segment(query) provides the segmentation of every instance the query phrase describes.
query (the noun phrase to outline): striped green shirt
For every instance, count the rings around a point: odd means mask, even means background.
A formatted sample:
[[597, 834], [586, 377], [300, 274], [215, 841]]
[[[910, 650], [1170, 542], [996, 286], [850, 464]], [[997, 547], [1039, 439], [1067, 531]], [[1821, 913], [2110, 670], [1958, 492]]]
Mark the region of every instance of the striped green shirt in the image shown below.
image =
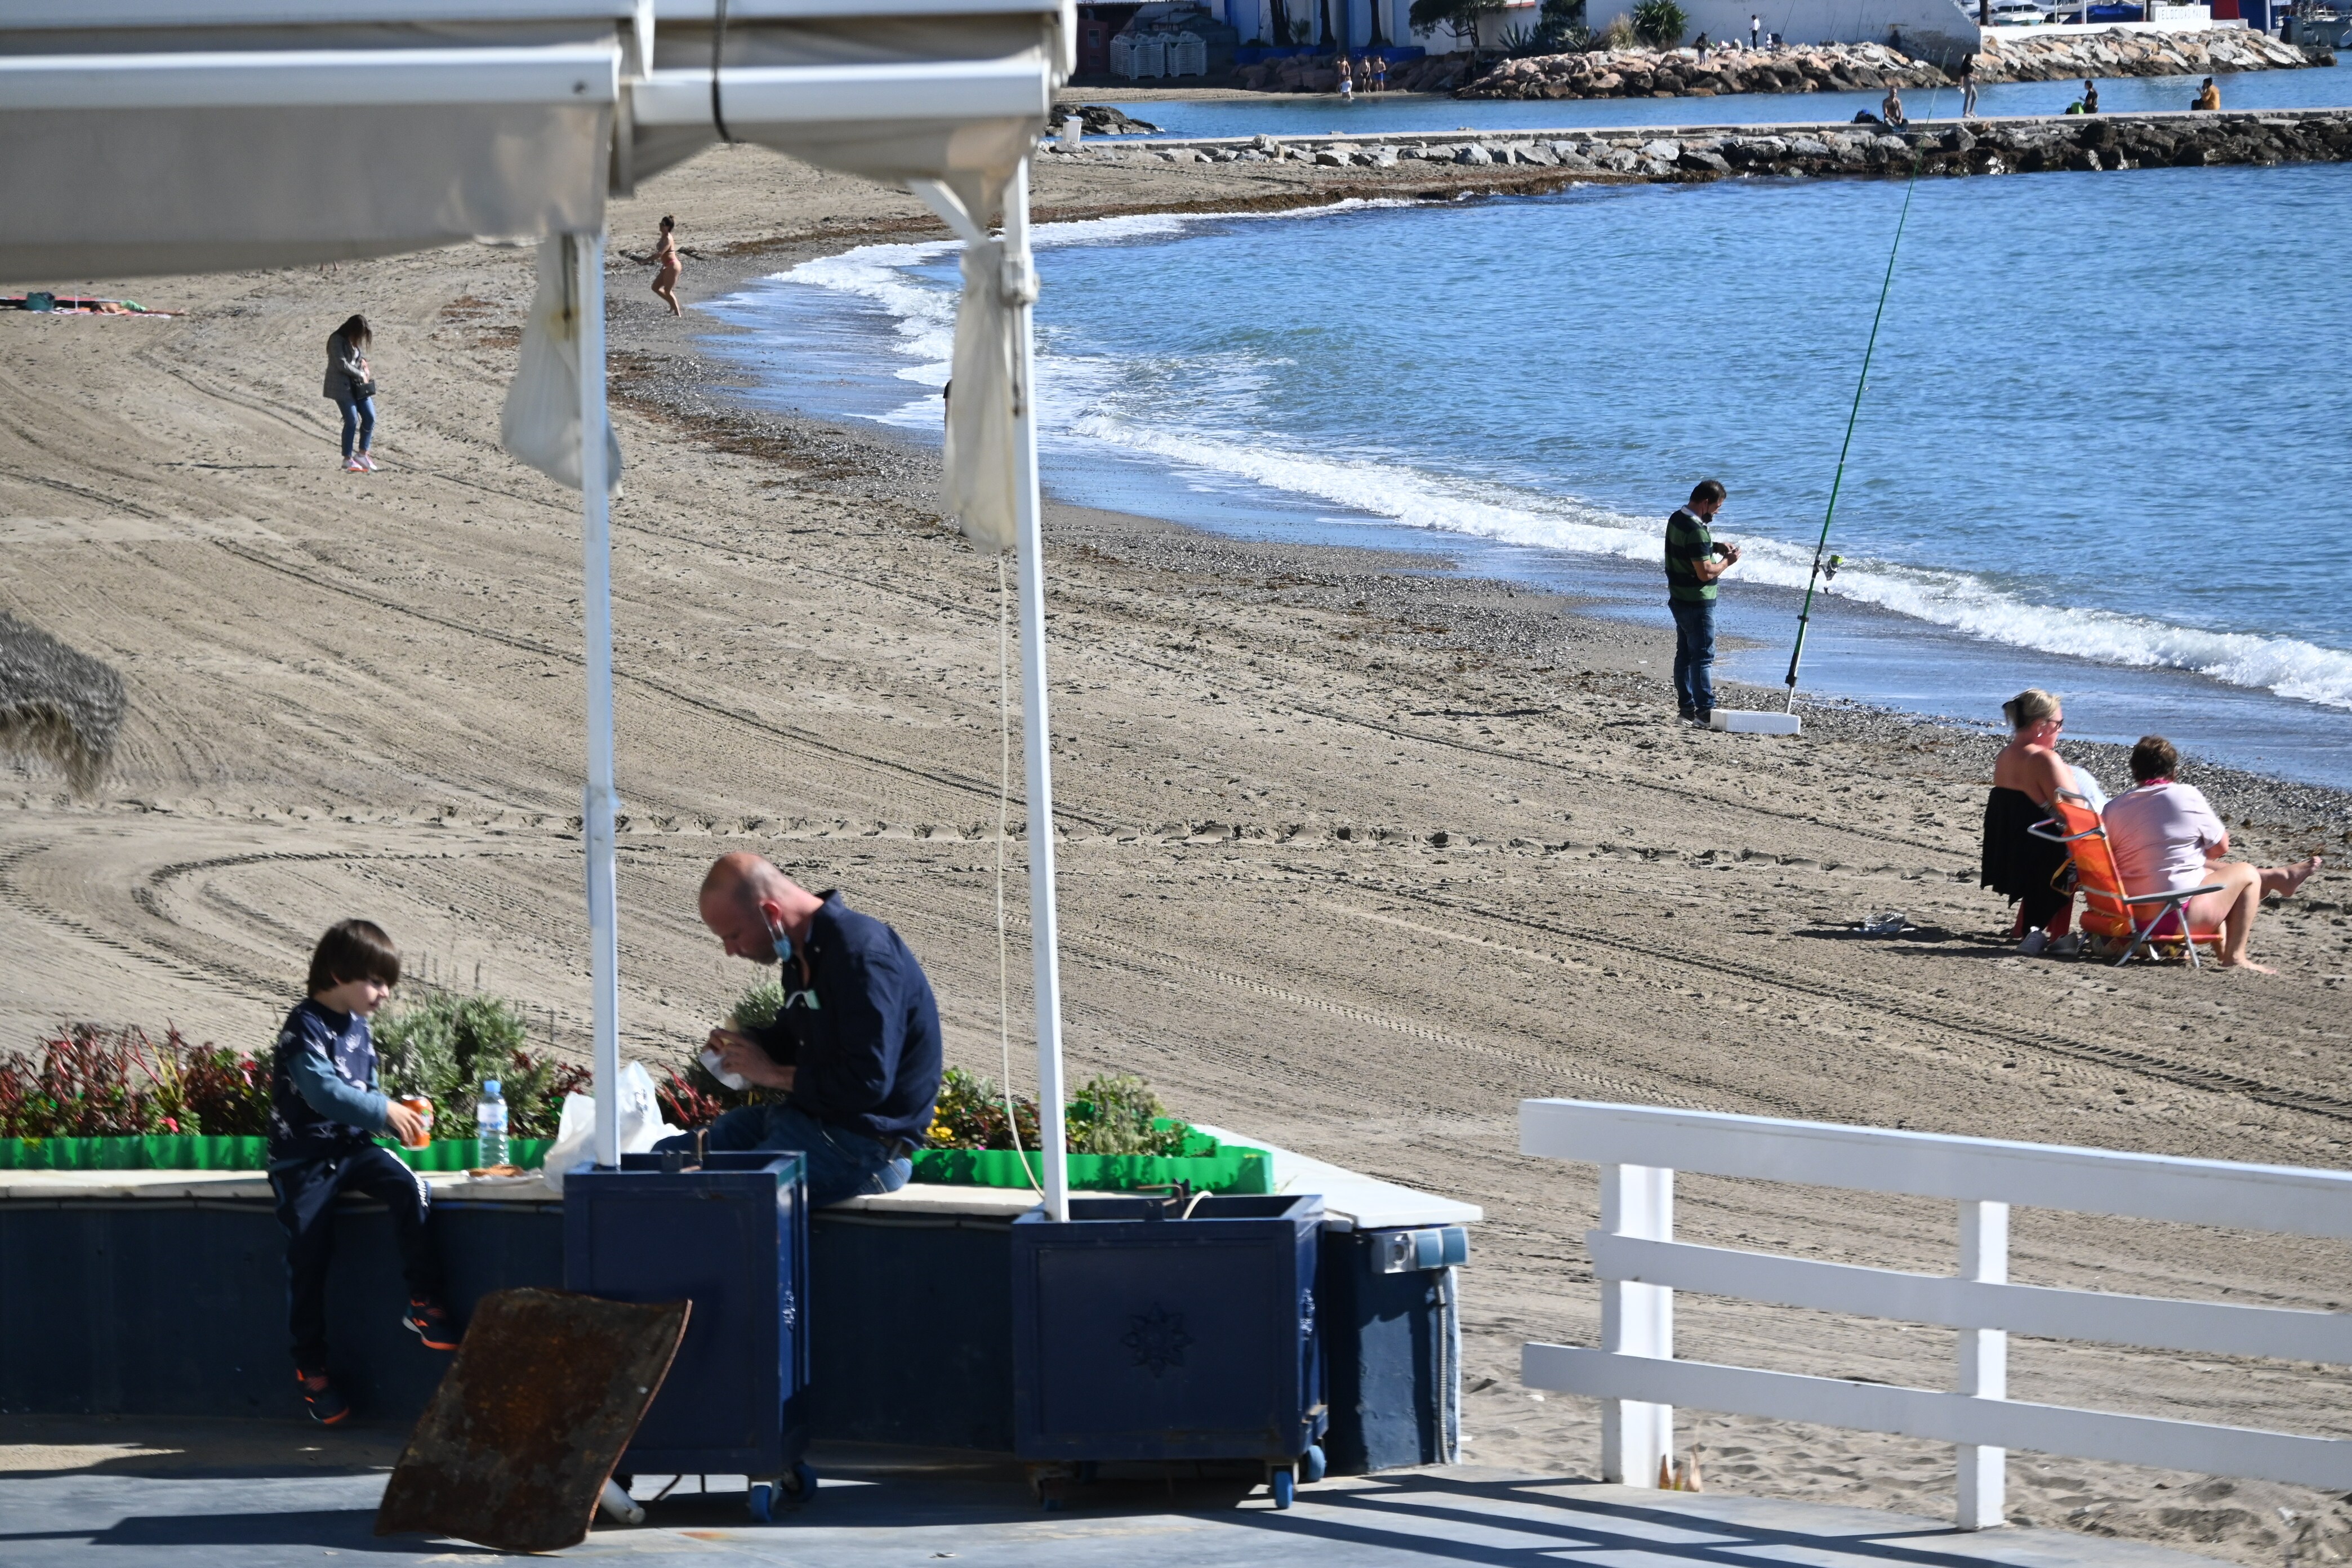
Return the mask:
[[1713, 543], [1710, 525], [1686, 510], [1677, 510], [1669, 520], [1665, 532], [1664, 563], [1671, 600], [1684, 602], [1714, 602], [1718, 595], [1715, 582], [1700, 580], [1696, 564], [1712, 554]]

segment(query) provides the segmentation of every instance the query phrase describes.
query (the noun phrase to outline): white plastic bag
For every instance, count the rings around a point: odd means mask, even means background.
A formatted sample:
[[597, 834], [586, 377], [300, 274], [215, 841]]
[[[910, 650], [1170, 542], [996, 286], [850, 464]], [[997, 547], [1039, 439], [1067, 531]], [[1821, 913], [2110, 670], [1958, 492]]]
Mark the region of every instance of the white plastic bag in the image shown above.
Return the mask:
[[[503, 405], [501, 443], [511, 455], [569, 488], [581, 489], [581, 327], [574, 261], [580, 242], [574, 236], [556, 236], [541, 243], [537, 287], [525, 327], [518, 371]], [[604, 433], [607, 489], [617, 494], [623, 468], [620, 449], [608, 420]]]
[[[682, 1130], [663, 1121], [652, 1079], [641, 1063], [628, 1062], [620, 1069], [618, 1099], [620, 1149], [623, 1153], [648, 1152], [659, 1139], [678, 1134]], [[543, 1173], [550, 1190], [561, 1195], [564, 1173], [592, 1162], [596, 1102], [592, 1095], [570, 1094], [563, 1100], [557, 1136], [546, 1157]]]

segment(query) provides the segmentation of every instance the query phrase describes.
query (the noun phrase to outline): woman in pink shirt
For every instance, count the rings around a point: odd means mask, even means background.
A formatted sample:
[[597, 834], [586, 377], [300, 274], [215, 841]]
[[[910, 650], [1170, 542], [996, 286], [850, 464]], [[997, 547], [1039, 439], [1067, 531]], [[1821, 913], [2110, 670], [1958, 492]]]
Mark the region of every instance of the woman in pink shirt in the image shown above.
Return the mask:
[[2104, 815], [2116, 869], [2130, 897], [2213, 884], [2214, 889], [2188, 901], [2184, 910], [2191, 930], [2221, 930], [2221, 964], [2274, 973], [2251, 961], [2247, 951], [2252, 926], [2262, 899], [2270, 893], [2291, 897], [2322, 863], [2316, 855], [2293, 867], [2263, 868], [2222, 859], [2230, 847], [2228, 830], [2198, 789], [2177, 782], [2178, 751], [2161, 736], [2142, 737], [2129, 761], [2137, 786], [2110, 801]]

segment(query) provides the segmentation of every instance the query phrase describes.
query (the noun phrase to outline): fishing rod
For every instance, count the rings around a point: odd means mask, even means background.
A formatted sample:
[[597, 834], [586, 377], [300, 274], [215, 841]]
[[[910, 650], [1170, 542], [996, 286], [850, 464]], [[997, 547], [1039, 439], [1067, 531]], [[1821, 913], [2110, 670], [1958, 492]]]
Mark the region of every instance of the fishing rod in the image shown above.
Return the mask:
[[[1788, 689], [1783, 712], [1792, 712], [1811, 606], [1819, 584], [1832, 579], [1843, 558], [1824, 553], [1867, 378], [1911, 202], [1924, 162], [1924, 154], [1915, 146], [1914, 163], [1895, 235], [1844, 435], [1801, 612], [1785, 684]], [[1931, 97], [1928, 118], [1932, 117], [1934, 101]]]

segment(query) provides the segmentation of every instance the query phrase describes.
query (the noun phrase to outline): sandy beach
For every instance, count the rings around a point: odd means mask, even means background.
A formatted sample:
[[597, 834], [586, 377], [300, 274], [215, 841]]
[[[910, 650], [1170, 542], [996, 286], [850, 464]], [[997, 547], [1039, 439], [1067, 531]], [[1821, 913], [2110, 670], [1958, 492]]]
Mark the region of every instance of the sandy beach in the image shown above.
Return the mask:
[[[1063, 503], [1050, 510], [1051, 658], [1070, 1065], [1143, 1073], [1179, 1113], [1486, 1206], [1466, 1279], [1467, 1453], [1478, 1461], [1597, 1475], [1594, 1408], [1518, 1388], [1521, 1341], [1596, 1342], [1599, 1312], [1580, 1237], [1596, 1217], [1594, 1173], [1516, 1154], [1517, 1099], [1570, 1095], [2279, 1163], [2352, 1165], [2352, 885], [2332, 868], [2255, 935], [2276, 977], [2023, 960], [2002, 942], [2007, 909], [1974, 884], [1989, 738], [1853, 709], [1820, 710], [1800, 741], [1700, 733], [1673, 721], [1664, 632], [1580, 615], [1577, 604], [1357, 551], [1246, 545]], [[577, 499], [503, 455], [496, 437], [532, 275], [530, 252], [471, 247], [377, 263], [137, 284], [173, 321], [0, 316], [0, 605], [121, 669], [131, 708], [114, 770], [85, 798], [35, 765], [0, 768], [0, 1049], [75, 1017], [263, 1046], [321, 928], [348, 913], [382, 921], [424, 974], [527, 1000], [565, 1051], [583, 1053], [587, 1011], [579, 837], [583, 705]], [[625, 1052], [676, 1058], [751, 979], [697, 924], [692, 890], [714, 854], [748, 847], [900, 928], [935, 980], [952, 1060], [997, 1072], [998, 570], [938, 521], [932, 460], [879, 433], [743, 410], [694, 347], [714, 321], [670, 319], [624, 257], [677, 214], [688, 302], [847, 245], [943, 234], [910, 198], [742, 147], [709, 152], [614, 207], [612, 331], [626, 495], [614, 506]], [[2262, 1563], [2352, 1551], [2352, 1508], [2327, 1494], [2017, 1454], [2009, 1469], [2014, 1516]], [[2015, 1279], [2340, 1310], [2352, 1297], [2343, 1245], [2019, 1213]], [[2344, 1369], [2017, 1342], [2011, 1396], [2352, 1436], [2352, 1378]], [[1941, 1512], [1950, 1506], [1948, 1447], [1685, 1412], [1714, 1488]], [[1685, 1178], [1681, 1235], [1854, 1262], [1948, 1270], [1957, 1247], [1949, 1206]], [[1684, 1297], [1679, 1348], [1695, 1359], [1946, 1387], [1953, 1334]], [[1351, 190], [1351, 171], [1060, 162], [1040, 174], [1039, 216], [1321, 202]], [[2336, 794], [2197, 768], [2249, 858], [2352, 854], [2352, 808]], [[318, 395], [324, 335], [355, 309], [376, 324], [383, 472], [338, 472], [334, 407]], [[1510, 188], [1527, 171], [1431, 168], [1431, 185]], [[1016, 1080], [1029, 953], [1014, 919]], [[1890, 941], [1854, 929], [1887, 910], [1916, 928]]]

